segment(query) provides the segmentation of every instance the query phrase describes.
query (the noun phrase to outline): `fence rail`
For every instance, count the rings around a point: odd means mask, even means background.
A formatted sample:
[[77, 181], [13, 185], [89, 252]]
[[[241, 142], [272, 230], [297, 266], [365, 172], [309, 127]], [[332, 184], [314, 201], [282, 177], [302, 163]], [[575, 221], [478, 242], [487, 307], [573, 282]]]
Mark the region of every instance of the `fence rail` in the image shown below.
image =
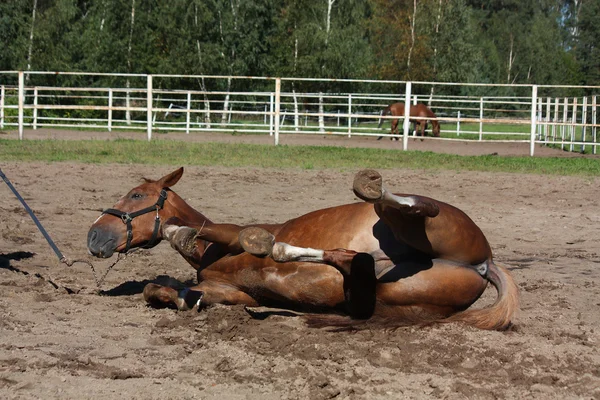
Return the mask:
[[[500, 85], [488, 84], [297, 78], [220, 76], [119, 74], [100, 73], [0, 71], [0, 129], [16, 127], [22, 140], [25, 127], [36, 129], [43, 127], [71, 127], [113, 130], [118, 129], [145, 130], [149, 141], [155, 131], [183, 131], [187, 133], [212, 131], [269, 134], [277, 146], [281, 135], [290, 133], [390, 137], [402, 138], [404, 151], [408, 149], [411, 121], [432, 120], [442, 123], [441, 137], [426, 137], [427, 140], [506, 142], [528, 142], [533, 157], [536, 144], [551, 145], [565, 150], [597, 153], [597, 115], [599, 86], [531, 85]], [[71, 83], [48, 85], [29, 84], [25, 79], [40, 76], [55, 79], [77, 76], [100, 80], [97, 87], [80, 87]], [[438, 117], [409, 117], [409, 104], [427, 103]], [[351, 90], [343, 91], [296, 90], [314, 82], [319, 85], [344, 83]], [[476, 95], [434, 95], [434, 88], [458, 88], [478, 91]], [[399, 116], [381, 115], [381, 110], [392, 102], [405, 102], [404, 114]], [[171, 83], [181, 79], [192, 79], [202, 82], [201, 90], [182, 89]], [[380, 126], [395, 119], [402, 120], [402, 133], [393, 133]], [[502, 95], [493, 92], [508, 89], [519, 91], [514, 95]], [[102, 84], [101, 79], [120, 80], [123, 84]], [[205, 81], [217, 82], [208, 90]], [[397, 88], [398, 93], [389, 93], [390, 86]], [[232, 81], [241, 82], [234, 91]]]

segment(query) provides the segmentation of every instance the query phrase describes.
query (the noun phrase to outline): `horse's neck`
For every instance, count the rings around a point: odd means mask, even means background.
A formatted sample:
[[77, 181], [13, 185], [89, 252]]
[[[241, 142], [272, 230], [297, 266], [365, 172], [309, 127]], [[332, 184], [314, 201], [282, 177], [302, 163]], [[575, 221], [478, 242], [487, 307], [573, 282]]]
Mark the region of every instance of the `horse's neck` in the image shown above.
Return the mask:
[[[428, 117], [433, 118], [437, 118], [437, 117], [433, 111], [432, 111], [428, 108], [426, 108], [426, 113]], [[438, 125], [439, 125], [438, 121], [434, 119], [430, 120], [430, 121], [434, 127]]]
[[171, 191], [172, 195], [168, 201], [171, 201], [176, 211], [176, 215], [175, 216], [186, 222], [188, 222], [192, 225], [212, 224], [212, 222], [204, 215], [193, 208], [188, 204], [178, 195]]

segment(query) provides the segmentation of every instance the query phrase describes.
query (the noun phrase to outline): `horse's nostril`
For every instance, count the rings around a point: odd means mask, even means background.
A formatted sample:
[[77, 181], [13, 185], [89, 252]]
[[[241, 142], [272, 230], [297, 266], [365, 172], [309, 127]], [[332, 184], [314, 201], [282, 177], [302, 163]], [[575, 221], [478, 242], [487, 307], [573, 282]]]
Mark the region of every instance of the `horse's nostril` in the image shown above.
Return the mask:
[[93, 230], [91, 234], [90, 238], [93, 242], [96, 239], [98, 234], [96, 230]]

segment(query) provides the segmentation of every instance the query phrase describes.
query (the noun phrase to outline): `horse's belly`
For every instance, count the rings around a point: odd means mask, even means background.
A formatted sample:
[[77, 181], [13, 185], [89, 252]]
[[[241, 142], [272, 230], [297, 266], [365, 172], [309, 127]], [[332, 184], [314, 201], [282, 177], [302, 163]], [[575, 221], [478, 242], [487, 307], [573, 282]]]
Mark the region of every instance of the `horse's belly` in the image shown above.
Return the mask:
[[260, 270], [260, 277], [256, 280], [258, 284], [248, 289], [258, 296], [301, 306], [327, 308], [332, 308], [338, 306], [344, 302], [343, 279], [341, 273], [331, 266], [322, 264], [293, 262], [264, 268]]

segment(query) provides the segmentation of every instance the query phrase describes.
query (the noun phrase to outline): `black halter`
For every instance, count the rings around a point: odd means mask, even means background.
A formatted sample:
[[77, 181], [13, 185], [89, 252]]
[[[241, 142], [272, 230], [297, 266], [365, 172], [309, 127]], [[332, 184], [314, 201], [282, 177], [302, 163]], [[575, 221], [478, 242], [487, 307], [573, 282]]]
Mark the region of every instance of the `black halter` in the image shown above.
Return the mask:
[[142, 248], [150, 248], [157, 244], [156, 242], [160, 226], [160, 219], [158, 211], [162, 209], [167, 196], [167, 191], [163, 188], [156, 203], [152, 206], [130, 213], [125, 212], [115, 209], [107, 209], [102, 212], [102, 215], [109, 214], [121, 218], [122, 222], [127, 225], [127, 241], [125, 251], [126, 252], [130, 249], [131, 241], [133, 236], [132, 225], [132, 220], [136, 217], [155, 211], [156, 211], [156, 215], [154, 229], [151, 239], [143, 246], [139, 246]]

